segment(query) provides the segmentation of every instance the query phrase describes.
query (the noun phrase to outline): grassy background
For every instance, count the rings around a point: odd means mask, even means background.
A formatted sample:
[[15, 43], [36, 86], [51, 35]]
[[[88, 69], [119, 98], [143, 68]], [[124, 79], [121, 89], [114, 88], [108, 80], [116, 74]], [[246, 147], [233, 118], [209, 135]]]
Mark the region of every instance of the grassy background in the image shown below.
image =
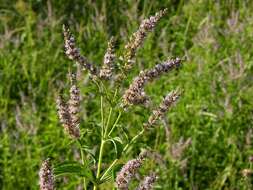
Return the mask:
[[[253, 155], [252, 142], [253, 111], [253, 46], [253, 6], [252, 1], [241, 1], [237, 0], [225, 1], [191, 0], [187, 1], [165, 0], [149, 0], [125, 1], [121, 0], [99, 1], [86, 0], [68, 1], [64, 0], [52, 1], [32, 0], [28, 1], [20, 0], [1, 0], [0, 7], [0, 169], [0, 188], [8, 190], [15, 189], [38, 189], [38, 172], [41, 161], [50, 156], [55, 163], [74, 157], [79, 157], [74, 145], [66, 138], [58, 121], [55, 108], [54, 99], [60, 88], [67, 85], [66, 75], [73, 64], [64, 57], [61, 28], [63, 23], [68, 23], [75, 34], [83, 54], [98, 64], [101, 63], [108, 39], [113, 35], [117, 38], [118, 46], [122, 48], [131, 33], [135, 31], [142, 19], [162, 8], [168, 7], [168, 13], [155, 30], [147, 39], [143, 47], [138, 53], [136, 66], [128, 81], [137, 74], [140, 68], [148, 68], [169, 56], [186, 56], [187, 60], [183, 68], [158, 80], [147, 87], [147, 92], [151, 95], [153, 102], [158, 103], [167, 92], [178, 87], [184, 90], [183, 95], [176, 107], [168, 114], [169, 125], [172, 132], [170, 143], [166, 140], [163, 127], [157, 128], [155, 133], [151, 133], [137, 143], [132, 152], [138, 152], [139, 147], [152, 148], [164, 157], [168, 157], [168, 144], [175, 143], [182, 137], [186, 138], [191, 137], [192, 143], [182, 157], [188, 159], [187, 164], [182, 171], [179, 165], [167, 160], [164, 165], [157, 165], [156, 169], [160, 177], [156, 186], [157, 189], [239, 189], [251, 189], [252, 175], [247, 178], [242, 176], [242, 171], [253, 167], [248, 158]], [[81, 127], [94, 127], [91, 123], [96, 123], [98, 102], [88, 102], [95, 94], [89, 93], [91, 89], [83, 85], [82, 92], [87, 98], [83, 103], [84, 123]], [[75, 189], [80, 182], [76, 177], [59, 179], [57, 183], [58, 189]], [[147, 119], [136, 108], [132, 121], [128, 124], [133, 126], [129, 132], [138, 130], [137, 126]], [[97, 142], [97, 136], [95, 135], [86, 141]], [[127, 113], [122, 121], [127, 121]], [[112, 186], [107, 184], [108, 190]]]

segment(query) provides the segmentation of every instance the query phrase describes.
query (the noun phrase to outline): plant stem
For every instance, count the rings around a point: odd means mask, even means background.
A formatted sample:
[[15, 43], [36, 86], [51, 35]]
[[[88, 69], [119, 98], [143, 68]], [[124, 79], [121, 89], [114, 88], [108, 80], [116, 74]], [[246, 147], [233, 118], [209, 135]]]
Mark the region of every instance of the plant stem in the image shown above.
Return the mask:
[[108, 135], [109, 137], [110, 135], [113, 131], [117, 124], [121, 116], [121, 112], [119, 112], [118, 116], [110, 131]]
[[[105, 142], [104, 138], [106, 134], [105, 135], [104, 123], [103, 102], [103, 97], [101, 94], [101, 102], [100, 106], [102, 107], [100, 107], [101, 111], [100, 109], [101, 115], [102, 128], [101, 135], [101, 141], [99, 153], [99, 157], [98, 161], [97, 170], [96, 179], [98, 180], [100, 176], [102, 161], [103, 155], [103, 151]], [[96, 184], [95, 183], [93, 190], [97, 190], [98, 185]]]
[[[105, 142], [104, 139], [102, 139], [100, 147], [99, 158], [98, 162], [97, 171], [96, 179], [99, 179], [101, 170], [102, 161], [103, 155], [103, 151]], [[97, 185], [94, 185], [94, 186], [93, 190], [97, 190]]]
[[132, 138], [132, 140], [124, 147], [123, 152], [124, 153], [135, 140], [144, 133], [145, 130], [143, 128], [142, 131]]
[[[101, 144], [100, 148], [99, 159], [97, 173], [97, 180], [100, 176], [101, 167], [103, 152], [103, 150], [105, 142], [103, 138]], [[105, 178], [106, 176], [117, 163], [119, 159], [115, 159], [112, 163], [107, 169], [101, 177], [101, 180]], [[142, 131], [140, 133], [133, 137], [131, 141], [124, 147], [123, 152], [124, 153], [135, 140], [144, 133], [145, 130], [143, 128]], [[120, 113], [116, 121], [115, 122], [115, 126], [117, 122], [120, 117], [121, 113]], [[93, 190], [97, 190], [97, 186], [95, 185], [93, 189]]]
[[103, 139], [104, 135], [104, 120], [103, 107], [103, 96], [101, 96], [100, 101], [101, 116], [101, 121], [102, 125], [101, 129], [102, 127], [101, 135]]
[[107, 133], [110, 122], [111, 117], [112, 113], [112, 108], [111, 106], [109, 113], [109, 114], [105, 128], [104, 134], [104, 138], [108, 138], [106, 137], [107, 135]]
[[[96, 179], [98, 180], [100, 177], [102, 161], [103, 158], [104, 146], [106, 142], [105, 138], [106, 139], [107, 138], [108, 130], [110, 123], [112, 113], [113, 109], [114, 108], [110, 107], [108, 118], [106, 123], [104, 123], [103, 100], [103, 95], [101, 95], [100, 110], [101, 108], [101, 118], [102, 126], [101, 137], [101, 141], [99, 153], [99, 156], [97, 170]], [[106, 175], [117, 162], [118, 159], [116, 159], [105, 172], [101, 178], [101, 179], [105, 177]], [[120, 118], [121, 114], [120, 112], [116, 120], [113, 125], [112, 129], [110, 130], [109, 135], [110, 135], [113, 130], [118, 122]], [[93, 188], [93, 190], [97, 190], [98, 186], [96, 183]], [[113, 102], [117, 94], [117, 88], [114, 94], [113, 100]]]
[[[101, 144], [100, 148], [99, 159], [97, 171], [97, 175], [96, 178], [98, 179], [100, 176], [101, 167], [103, 152], [104, 145], [106, 141], [103, 138]], [[132, 138], [132, 140], [124, 147], [123, 152], [124, 153], [135, 140], [144, 133], [145, 130], [143, 128], [142, 131]], [[106, 176], [117, 163], [119, 159], [115, 159], [112, 163], [107, 169], [104, 173], [101, 178], [101, 180], [105, 178]], [[115, 126], [118, 121], [120, 117], [121, 113], [119, 113], [119, 115], [115, 122]], [[93, 190], [97, 190], [97, 186], [95, 185], [93, 189]]]
[[99, 157], [97, 172], [97, 176], [96, 174], [97, 180], [100, 176], [101, 166], [102, 162], [103, 152], [105, 142], [103, 138], [102, 140], [100, 148]]

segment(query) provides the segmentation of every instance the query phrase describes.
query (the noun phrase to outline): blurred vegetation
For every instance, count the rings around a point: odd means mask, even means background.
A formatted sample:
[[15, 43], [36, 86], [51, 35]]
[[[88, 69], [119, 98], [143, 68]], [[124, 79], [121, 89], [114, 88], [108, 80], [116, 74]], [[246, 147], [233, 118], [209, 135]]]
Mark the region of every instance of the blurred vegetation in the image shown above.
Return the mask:
[[[127, 85], [140, 69], [148, 68], [168, 57], [187, 57], [182, 69], [163, 77], [146, 88], [156, 105], [166, 93], [179, 86], [184, 92], [176, 107], [172, 109], [168, 115], [168, 123], [171, 135], [169, 140], [165, 134], [165, 129], [162, 125], [138, 141], [128, 159], [133, 158], [138, 152], [140, 146], [154, 150], [165, 158], [169, 156], [168, 147], [172, 144], [178, 142], [181, 137], [193, 139], [189, 148], [185, 151], [182, 159], [187, 159], [187, 164], [183, 167], [177, 162], [166, 161], [165, 164], [157, 164], [156, 171], [159, 175], [159, 179], [156, 185], [155, 189], [190, 189], [194, 190], [203, 189], [234, 189], [247, 190], [252, 188], [252, 175], [246, 176], [242, 174], [245, 169], [253, 169], [249, 159], [253, 154], [252, 142], [253, 110], [253, 2], [244, 0], [217, 1], [199, 0], [180, 1], [172, 0], [138, 0], [134, 1], [126, 0], [95, 1], [89, 0], [68, 1], [64, 0], [55, 1], [29, 0], [0, 0], [0, 7], [0, 172], [0, 188], [5, 190], [18, 189], [38, 189], [38, 171], [42, 160], [50, 156], [55, 164], [66, 159], [79, 156], [70, 140], [65, 136], [57, 118], [55, 103], [55, 97], [61, 87], [68, 85], [66, 78], [68, 71], [73, 65], [72, 61], [67, 60], [63, 52], [62, 24], [67, 23], [76, 36], [82, 53], [97, 64], [101, 64], [108, 40], [112, 35], [116, 36], [119, 49], [123, 47], [131, 33], [136, 30], [141, 20], [161, 9], [167, 7], [168, 13], [155, 30], [147, 39], [137, 56], [137, 65], [125, 83]], [[84, 98], [82, 109], [84, 123], [81, 128], [96, 127], [91, 123], [96, 123], [97, 109], [98, 104], [91, 104], [88, 100], [92, 98], [92, 89], [87, 89], [84, 82], [82, 88]], [[127, 114], [121, 119], [129, 124], [128, 132], [135, 131], [146, 120], [148, 115], [142, 113], [136, 108], [135, 113], [130, 122]], [[81, 181], [74, 177], [70, 178], [57, 179], [57, 189], [75, 189]], [[95, 135], [90, 139], [85, 140], [95, 142], [99, 138]], [[107, 185], [107, 189], [112, 189], [112, 183]]]

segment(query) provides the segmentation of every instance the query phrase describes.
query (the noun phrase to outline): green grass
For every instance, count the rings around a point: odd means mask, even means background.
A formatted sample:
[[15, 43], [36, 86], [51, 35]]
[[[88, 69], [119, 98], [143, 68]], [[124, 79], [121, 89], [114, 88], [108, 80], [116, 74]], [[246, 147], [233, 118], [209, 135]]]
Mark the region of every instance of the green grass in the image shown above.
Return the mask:
[[[38, 189], [38, 171], [42, 160], [50, 156], [54, 164], [73, 159], [79, 156], [72, 142], [66, 137], [58, 121], [55, 105], [55, 98], [61, 88], [68, 86], [66, 78], [69, 69], [73, 67], [73, 63], [66, 58], [63, 51], [62, 23], [68, 23], [76, 36], [82, 53], [99, 65], [103, 57], [108, 40], [113, 34], [117, 39], [117, 46], [121, 49], [131, 33], [135, 31], [142, 19], [164, 7], [168, 7], [168, 13], [155, 30], [146, 40], [142, 49], [138, 50], [137, 64], [127, 80], [127, 85], [142, 67], [149, 68], [170, 56], [185, 56], [187, 60], [181, 69], [165, 76], [149, 85], [146, 90], [157, 105], [165, 94], [179, 86], [184, 92], [179, 102], [167, 115], [172, 134], [170, 139], [166, 138], [163, 126], [158, 127], [139, 140], [125, 161], [136, 156], [141, 147], [155, 150], [165, 158], [165, 165], [155, 165], [156, 171], [160, 176], [155, 189], [196, 189], [237, 189], [248, 190], [252, 188], [252, 175], [246, 178], [241, 174], [244, 169], [253, 169], [252, 163], [247, 160], [253, 154], [252, 139], [247, 144], [246, 137], [253, 125], [253, 103], [252, 99], [253, 89], [253, 4], [249, 1], [222, 1], [218, 2], [204, 0], [176, 1], [170, 0], [108, 1], [54, 1], [12, 1], [2, 0], [0, 5], [0, 134], [0, 188], [5, 190], [20, 189]], [[99, 101], [92, 101], [94, 87], [83, 81], [82, 91], [84, 98], [82, 105], [83, 122], [81, 126], [82, 130], [93, 131], [99, 121]], [[182, 170], [177, 162], [170, 161], [168, 146], [178, 141], [181, 137], [192, 139], [192, 144], [185, 152], [183, 157], [188, 159], [187, 166]], [[125, 113], [122, 118], [122, 123], [128, 123], [127, 130], [129, 134], [136, 133], [149, 116], [135, 107], [135, 116]], [[82, 181], [75, 177], [57, 179], [57, 189], [73, 189]], [[87, 145], [99, 141], [99, 136], [94, 135], [86, 140]], [[112, 189], [112, 184], [103, 185], [105, 189]], [[115, 155], [108, 148], [111, 158]]]

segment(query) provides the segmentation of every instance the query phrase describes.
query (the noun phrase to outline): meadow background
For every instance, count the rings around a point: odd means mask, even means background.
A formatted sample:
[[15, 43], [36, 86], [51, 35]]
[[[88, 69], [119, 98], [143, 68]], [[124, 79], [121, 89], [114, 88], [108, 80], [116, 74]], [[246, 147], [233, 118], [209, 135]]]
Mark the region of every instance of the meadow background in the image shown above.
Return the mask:
[[[163, 8], [168, 8], [168, 13], [158, 25], [155, 30], [146, 40], [143, 47], [137, 54], [137, 65], [125, 83], [131, 81], [141, 68], [147, 68], [169, 57], [186, 57], [184, 65], [180, 70], [165, 76], [148, 86], [147, 91], [157, 105], [167, 91], [180, 87], [184, 91], [180, 101], [167, 115], [171, 135], [170, 140], [166, 139], [165, 130], [162, 126], [155, 129], [155, 133], [150, 134], [136, 143], [134, 148], [137, 153], [140, 146], [152, 149], [167, 159], [169, 144], [177, 143], [182, 136], [184, 139], [191, 138], [192, 142], [183, 155], [181, 160], [187, 159], [187, 164], [182, 168], [179, 161], [168, 161], [156, 166], [159, 178], [154, 189], [190, 189], [194, 190], [211, 189], [248, 190], [252, 188], [252, 175], [245, 176], [245, 169], [253, 169], [252, 163], [248, 158], [253, 155], [252, 140], [253, 106], [253, 1], [239, 0], [222, 1], [194, 0], [185, 1], [169, 0], [103, 0], [99, 1], [85, 0], [68, 1], [64, 0], [53, 1], [35, 0], [0, 0], [0, 189], [8, 190], [17, 189], [38, 189], [38, 171], [42, 160], [50, 156], [55, 164], [68, 158], [73, 159], [80, 156], [64, 133], [58, 121], [55, 105], [55, 98], [60, 86], [64, 86], [67, 82], [68, 69], [74, 66], [65, 56], [63, 50], [62, 24], [67, 22], [76, 36], [78, 44], [82, 48], [82, 53], [99, 65], [102, 59], [109, 39], [112, 35], [116, 37], [118, 46], [122, 47], [132, 32], [136, 30], [141, 20]], [[57, 185], [58, 189], [77, 189], [80, 180], [76, 177], [59, 179]], [[134, 131], [145, 119], [137, 109], [130, 123], [133, 127], [129, 129]], [[92, 119], [98, 115], [96, 106], [84, 101], [82, 105], [83, 112], [88, 108], [93, 114]], [[91, 96], [88, 89], [83, 84], [82, 93]], [[126, 160], [135, 157], [133, 151]], [[97, 142], [96, 135], [90, 141]], [[112, 189], [109, 184], [106, 189]]]

